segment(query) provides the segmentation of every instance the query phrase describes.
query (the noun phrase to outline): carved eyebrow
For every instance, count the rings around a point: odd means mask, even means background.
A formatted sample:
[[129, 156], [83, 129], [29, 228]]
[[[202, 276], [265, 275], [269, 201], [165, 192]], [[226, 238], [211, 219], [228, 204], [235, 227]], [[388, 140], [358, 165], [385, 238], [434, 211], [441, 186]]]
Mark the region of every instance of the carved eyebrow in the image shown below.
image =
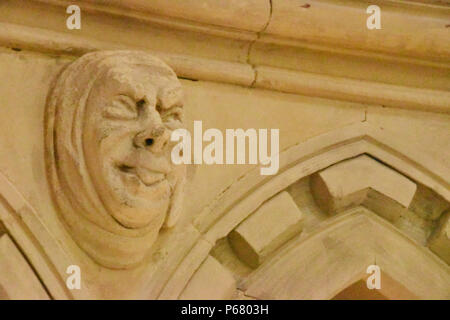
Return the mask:
[[161, 118], [163, 122], [169, 129], [173, 130], [182, 126], [182, 124], [184, 116], [183, 109], [180, 107], [176, 107], [176, 106], [169, 109], [165, 109], [160, 111]]
[[113, 97], [111, 101], [103, 110], [102, 115], [107, 118], [119, 120], [127, 120], [132, 119], [138, 116], [138, 109], [137, 104], [134, 99], [126, 95], [118, 95]]
[[158, 98], [158, 104], [161, 109], [165, 109], [165, 110], [178, 107], [181, 108], [183, 107], [183, 100], [182, 102], [183, 94], [182, 89], [178, 87], [174, 87], [176, 88], [171, 88], [168, 90], [164, 90]]
[[114, 97], [112, 102], [112, 106], [116, 107], [120, 107], [120, 105], [126, 106], [128, 110], [133, 112], [136, 111], [136, 103], [134, 99], [127, 95], [119, 95], [115, 97]]
[[175, 115], [179, 115], [181, 117], [183, 113], [183, 111], [182, 107], [176, 106], [166, 109], [160, 110], [162, 117], [166, 116]]

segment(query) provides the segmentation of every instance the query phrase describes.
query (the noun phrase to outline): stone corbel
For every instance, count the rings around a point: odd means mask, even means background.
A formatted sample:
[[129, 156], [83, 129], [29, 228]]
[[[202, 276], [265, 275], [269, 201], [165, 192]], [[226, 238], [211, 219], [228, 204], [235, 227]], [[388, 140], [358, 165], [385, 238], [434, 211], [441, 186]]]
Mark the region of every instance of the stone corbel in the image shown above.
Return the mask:
[[132, 51], [103, 51], [84, 55], [66, 68], [59, 77], [50, 93], [46, 113], [46, 158], [47, 172], [56, 206], [69, 232], [78, 245], [94, 260], [101, 265], [110, 268], [130, 268], [142, 261], [157, 238], [161, 228], [174, 226], [182, 208], [181, 204], [185, 177], [185, 167], [173, 165], [170, 158], [171, 146], [170, 137], [171, 131], [183, 126], [183, 99], [181, 86], [174, 71], [160, 60], [144, 52]]

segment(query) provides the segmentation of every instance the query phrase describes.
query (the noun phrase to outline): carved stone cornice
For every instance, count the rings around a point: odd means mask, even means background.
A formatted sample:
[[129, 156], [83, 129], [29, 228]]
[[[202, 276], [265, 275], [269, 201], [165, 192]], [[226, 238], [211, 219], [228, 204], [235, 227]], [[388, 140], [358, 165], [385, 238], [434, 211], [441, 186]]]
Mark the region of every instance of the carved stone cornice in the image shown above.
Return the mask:
[[[366, 17], [365, 4], [357, 1], [317, 0], [307, 8], [298, 5], [298, 1], [260, 1], [252, 0], [227, 2], [223, 7], [216, 0], [202, 1], [98, 1], [84, 0], [76, 2], [82, 9], [82, 30], [68, 30], [65, 26], [65, 7], [72, 2], [63, 0], [25, 0], [20, 2], [7, 0], [0, 5], [0, 45], [8, 47], [75, 56], [96, 50], [137, 49], [148, 51], [160, 57], [174, 69], [178, 76], [191, 79], [221, 82], [305, 95], [393, 107], [450, 113], [449, 74], [450, 41], [448, 23], [450, 8], [447, 2], [428, 1], [420, 2], [385, 0], [373, 1], [382, 7], [382, 30], [368, 30], [365, 25]], [[45, 15], [45, 19], [36, 19], [36, 15]]]

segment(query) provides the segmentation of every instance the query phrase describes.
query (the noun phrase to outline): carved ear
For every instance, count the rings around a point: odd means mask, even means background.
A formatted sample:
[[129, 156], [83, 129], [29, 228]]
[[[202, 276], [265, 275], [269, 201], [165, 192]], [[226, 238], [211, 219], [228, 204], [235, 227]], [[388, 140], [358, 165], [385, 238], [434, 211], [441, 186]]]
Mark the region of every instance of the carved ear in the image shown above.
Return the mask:
[[186, 166], [183, 165], [178, 168], [179, 172], [179, 179], [176, 184], [172, 197], [170, 207], [163, 226], [165, 228], [170, 228], [174, 226], [177, 222], [182, 212], [183, 208], [183, 203], [184, 189], [186, 178]]

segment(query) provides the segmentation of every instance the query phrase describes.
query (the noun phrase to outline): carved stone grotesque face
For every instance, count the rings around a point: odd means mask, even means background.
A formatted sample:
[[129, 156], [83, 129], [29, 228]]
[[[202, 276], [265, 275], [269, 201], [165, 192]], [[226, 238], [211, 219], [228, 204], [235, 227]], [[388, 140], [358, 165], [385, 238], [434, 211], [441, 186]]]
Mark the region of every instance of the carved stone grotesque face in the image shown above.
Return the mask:
[[126, 67], [120, 67], [116, 70], [112, 69], [100, 78], [92, 90], [87, 101], [86, 119], [83, 140], [87, 167], [100, 197], [109, 213], [122, 225], [128, 228], [140, 228], [156, 222], [162, 223], [170, 206], [170, 201], [178, 180], [179, 170], [171, 163], [170, 156], [171, 149], [170, 138], [171, 131], [182, 126], [182, 93], [180, 84], [172, 79], [156, 79], [151, 76], [152, 69], [143, 65], [133, 69]]
[[170, 140], [171, 131], [182, 126], [183, 107], [181, 86], [173, 71], [161, 61], [145, 53], [128, 51], [108, 51], [88, 54], [77, 60], [61, 74], [50, 96], [47, 112], [47, 167], [56, 203], [75, 241], [97, 262], [108, 267], [123, 268], [132, 266], [142, 260], [155, 240], [161, 227], [174, 225], [181, 209], [182, 189], [185, 178], [185, 167], [172, 164], [170, 154], [173, 146]]

